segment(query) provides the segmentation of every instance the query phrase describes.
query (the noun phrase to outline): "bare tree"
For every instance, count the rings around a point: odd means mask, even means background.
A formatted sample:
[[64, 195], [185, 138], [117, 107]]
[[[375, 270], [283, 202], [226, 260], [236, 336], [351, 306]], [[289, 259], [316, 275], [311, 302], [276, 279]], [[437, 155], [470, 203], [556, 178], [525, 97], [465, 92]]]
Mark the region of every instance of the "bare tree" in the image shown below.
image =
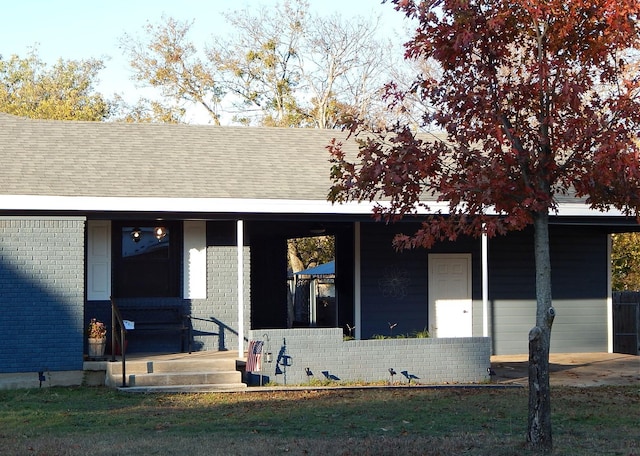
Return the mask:
[[144, 29], [146, 35], [144, 40], [136, 39], [126, 33], [121, 40], [121, 48], [130, 59], [130, 64], [134, 71], [133, 79], [142, 84], [159, 89], [162, 95], [175, 103], [190, 102], [202, 106], [209, 114], [214, 123], [219, 124], [219, 111], [221, 98], [225, 93], [216, 79], [216, 72], [209, 62], [203, 61], [197, 56], [197, 48], [187, 37], [193, 22], [181, 22], [171, 18], [163, 17], [163, 21], [158, 25], [147, 23]]
[[345, 116], [368, 117], [375, 99], [380, 99], [381, 89], [385, 78], [389, 76], [389, 69], [387, 65], [389, 48], [377, 37], [379, 29], [379, 19], [371, 20], [360, 17], [345, 19], [335, 14], [326, 18], [316, 17], [311, 21], [314, 25], [307, 30], [303, 51], [304, 61], [300, 70], [307, 89], [312, 96], [311, 107], [315, 126], [321, 128], [334, 128], [342, 124]]
[[343, 18], [337, 15], [323, 16], [311, 14], [307, 0], [285, 0], [275, 6], [229, 11], [223, 15], [234, 31], [233, 35], [214, 37], [211, 42], [202, 44], [203, 58], [187, 36], [193, 22], [182, 23], [166, 17], [160, 25], [146, 24], [142, 41], [125, 34], [121, 45], [130, 58], [136, 80], [149, 86], [159, 88], [163, 96], [174, 102], [187, 101], [204, 107], [217, 124], [224, 113], [234, 122], [246, 125], [327, 128], [335, 128], [346, 124], [346, 119], [356, 117], [373, 119], [389, 114], [381, 99], [382, 88], [392, 75], [391, 69], [405, 64], [397, 51], [398, 61], [393, 62], [391, 44], [379, 38], [380, 20], [361, 17]]
[[262, 7], [253, 12], [249, 9], [228, 12], [223, 14], [228, 23], [235, 29], [236, 34], [229, 38], [217, 37], [211, 45], [207, 47], [207, 56], [221, 74], [226, 88], [235, 98], [233, 104], [237, 111], [235, 120], [241, 123], [251, 123], [252, 118], [259, 118], [262, 124], [281, 126], [298, 126], [304, 123], [304, 115], [300, 109], [295, 94], [300, 85], [300, 51], [299, 46], [306, 24], [308, 5], [304, 0], [288, 0], [274, 9]]

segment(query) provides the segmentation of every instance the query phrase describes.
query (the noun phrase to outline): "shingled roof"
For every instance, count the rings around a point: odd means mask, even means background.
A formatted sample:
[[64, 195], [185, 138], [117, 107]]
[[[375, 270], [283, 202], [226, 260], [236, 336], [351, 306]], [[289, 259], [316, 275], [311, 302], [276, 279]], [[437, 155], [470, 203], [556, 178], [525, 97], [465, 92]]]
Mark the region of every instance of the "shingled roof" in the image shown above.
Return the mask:
[[346, 136], [342, 131], [302, 129], [227, 127], [195, 125], [140, 124], [34, 120], [0, 114], [0, 195], [88, 196], [92, 197], [247, 198], [325, 200], [330, 186], [329, 174], [330, 170], [329, 157], [326, 147], [332, 138]]
[[[217, 212], [260, 212], [370, 214], [372, 204], [333, 205], [326, 200], [331, 184], [329, 154], [326, 148], [333, 137], [341, 141], [350, 155], [358, 151], [354, 140], [346, 140], [347, 132], [332, 130], [211, 126], [203, 125], [137, 124], [122, 123], [33, 120], [0, 113], [0, 210], [23, 210]], [[594, 215], [580, 200], [560, 196], [561, 213], [571, 215]]]

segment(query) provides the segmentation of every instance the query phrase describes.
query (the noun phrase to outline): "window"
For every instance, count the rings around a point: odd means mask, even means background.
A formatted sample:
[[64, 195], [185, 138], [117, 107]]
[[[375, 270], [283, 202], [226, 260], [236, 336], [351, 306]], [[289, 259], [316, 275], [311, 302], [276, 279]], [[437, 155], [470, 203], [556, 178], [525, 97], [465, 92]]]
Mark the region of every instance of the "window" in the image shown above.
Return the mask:
[[181, 252], [180, 248], [182, 235], [179, 223], [162, 221], [157, 223], [141, 222], [121, 222], [114, 224], [113, 235], [113, 269], [115, 296], [120, 297], [179, 297], [179, 276]]

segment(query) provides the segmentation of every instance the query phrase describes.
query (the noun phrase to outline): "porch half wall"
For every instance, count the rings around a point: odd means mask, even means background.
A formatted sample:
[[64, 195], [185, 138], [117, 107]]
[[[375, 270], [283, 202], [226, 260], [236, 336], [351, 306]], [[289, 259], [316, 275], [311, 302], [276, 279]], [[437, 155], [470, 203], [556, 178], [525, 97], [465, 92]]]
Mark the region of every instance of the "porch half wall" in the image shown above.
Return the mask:
[[[320, 380], [331, 379], [337, 381], [360, 381], [371, 382], [392, 380], [388, 369], [393, 368], [396, 373], [393, 382], [429, 384], [450, 383], [478, 383], [490, 380], [487, 369], [490, 365], [491, 339], [482, 337], [462, 338], [422, 338], [367, 340], [343, 340], [342, 328], [303, 328], [297, 329], [281, 329], [250, 331], [250, 339], [264, 341], [261, 372], [254, 373], [263, 375], [263, 382], [294, 385], [308, 383], [307, 367], [313, 374], [311, 379]], [[267, 362], [265, 353], [272, 353], [272, 363]]]

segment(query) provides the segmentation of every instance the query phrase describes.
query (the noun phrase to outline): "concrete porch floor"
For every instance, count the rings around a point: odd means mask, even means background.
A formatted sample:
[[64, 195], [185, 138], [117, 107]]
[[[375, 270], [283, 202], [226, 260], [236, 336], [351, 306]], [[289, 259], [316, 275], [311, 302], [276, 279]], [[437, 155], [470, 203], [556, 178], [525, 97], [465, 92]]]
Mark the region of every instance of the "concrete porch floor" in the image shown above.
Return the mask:
[[[238, 358], [238, 351], [195, 351], [191, 353], [184, 353], [180, 352], [174, 353], [126, 353], [126, 360], [136, 360], [165, 361], [205, 358], [209, 359], [214, 358], [226, 358], [243, 359], [244, 353], [242, 357]], [[121, 356], [116, 356], [117, 361], [121, 360]], [[109, 355], [106, 360], [110, 362], [111, 358]]]
[[[192, 360], [196, 361], [202, 359], [231, 359], [240, 360], [244, 359], [244, 353], [242, 357], [238, 358], [238, 351], [197, 351], [199, 352], [185, 353], [180, 352], [174, 353], [126, 353], [126, 362], [141, 361], [153, 362], [168, 361], [175, 361]], [[85, 360], [83, 363], [83, 371], [105, 370], [105, 363], [111, 363], [111, 356], [109, 355], [100, 360]], [[117, 355], [114, 362], [121, 363], [122, 357]]]

